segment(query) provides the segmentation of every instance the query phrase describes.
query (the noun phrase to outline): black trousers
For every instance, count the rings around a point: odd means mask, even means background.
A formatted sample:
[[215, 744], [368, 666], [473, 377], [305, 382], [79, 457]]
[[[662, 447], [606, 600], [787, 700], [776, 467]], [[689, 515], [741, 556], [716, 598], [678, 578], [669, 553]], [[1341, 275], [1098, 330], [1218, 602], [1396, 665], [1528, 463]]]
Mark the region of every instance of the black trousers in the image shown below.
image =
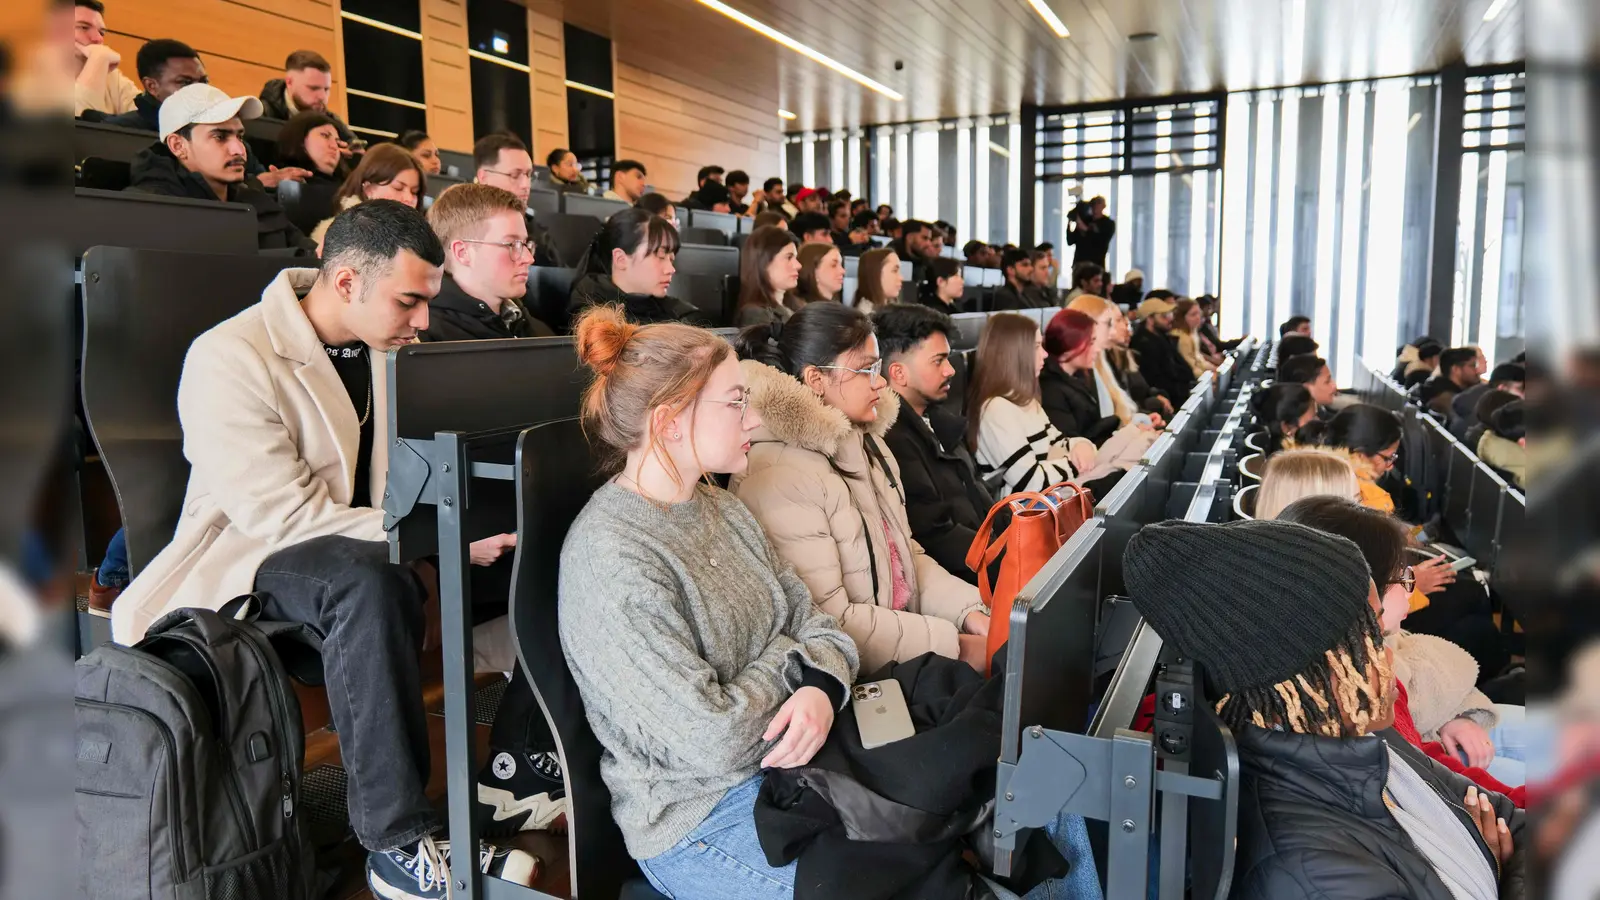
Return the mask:
[[[514, 755], [553, 751], [556, 744], [530, 684], [519, 664], [512, 673], [498, 710], [490, 737], [490, 759], [498, 752], [508, 752]], [[472, 567], [471, 582], [475, 625], [505, 614], [508, 605], [513, 557], [508, 554], [490, 567]]]
[[387, 544], [326, 535], [274, 552], [258, 569], [254, 588], [263, 600], [263, 619], [308, 623], [321, 634], [327, 695], [348, 779], [348, 804], [351, 824], [360, 843], [369, 850], [384, 850], [406, 845], [439, 829], [441, 821], [423, 791], [431, 768], [419, 663], [424, 627], [424, 586], [408, 567], [389, 563]]

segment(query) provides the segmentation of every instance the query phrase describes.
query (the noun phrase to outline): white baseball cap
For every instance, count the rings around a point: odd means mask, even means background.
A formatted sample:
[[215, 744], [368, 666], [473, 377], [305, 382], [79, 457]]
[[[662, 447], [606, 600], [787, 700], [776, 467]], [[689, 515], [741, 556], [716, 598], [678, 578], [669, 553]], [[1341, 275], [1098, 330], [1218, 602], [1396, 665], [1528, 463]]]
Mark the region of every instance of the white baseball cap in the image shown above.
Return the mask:
[[259, 118], [263, 112], [262, 102], [256, 97], [231, 98], [224, 92], [209, 84], [197, 83], [188, 85], [169, 96], [160, 106], [158, 118], [160, 136], [162, 140], [185, 127], [194, 124], [217, 124], [237, 118], [244, 120]]
[[1126, 283], [1134, 281], [1143, 281], [1145, 276], [1141, 269], [1135, 268], [1128, 270], [1122, 282]]

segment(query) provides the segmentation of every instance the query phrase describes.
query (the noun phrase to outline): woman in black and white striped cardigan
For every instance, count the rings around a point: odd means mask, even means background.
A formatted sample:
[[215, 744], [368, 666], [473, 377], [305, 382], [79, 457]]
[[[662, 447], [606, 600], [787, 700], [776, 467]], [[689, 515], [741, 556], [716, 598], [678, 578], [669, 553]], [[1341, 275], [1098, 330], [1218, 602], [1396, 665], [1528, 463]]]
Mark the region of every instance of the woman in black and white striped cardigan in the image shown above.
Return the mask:
[[989, 319], [979, 340], [978, 361], [969, 401], [968, 442], [978, 464], [979, 473], [998, 496], [1023, 491], [1036, 491], [1053, 484], [1075, 478], [1095, 467], [1095, 444], [1082, 438], [1066, 438], [1050, 422], [1040, 402], [1038, 375], [1047, 357], [1039, 328], [1033, 318], [1012, 314], [996, 314]]

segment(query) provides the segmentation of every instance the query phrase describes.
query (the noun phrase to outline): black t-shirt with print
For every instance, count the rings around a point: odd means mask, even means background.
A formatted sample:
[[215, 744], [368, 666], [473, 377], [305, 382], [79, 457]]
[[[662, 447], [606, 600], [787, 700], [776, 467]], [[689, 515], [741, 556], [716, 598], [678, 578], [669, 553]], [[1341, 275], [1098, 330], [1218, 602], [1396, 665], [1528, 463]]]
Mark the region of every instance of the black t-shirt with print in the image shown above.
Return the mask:
[[369, 484], [370, 462], [374, 444], [375, 417], [379, 411], [373, 409], [372, 385], [368, 349], [362, 342], [341, 346], [323, 345], [349, 396], [357, 418], [361, 422], [359, 444], [356, 460], [351, 507], [371, 507]]

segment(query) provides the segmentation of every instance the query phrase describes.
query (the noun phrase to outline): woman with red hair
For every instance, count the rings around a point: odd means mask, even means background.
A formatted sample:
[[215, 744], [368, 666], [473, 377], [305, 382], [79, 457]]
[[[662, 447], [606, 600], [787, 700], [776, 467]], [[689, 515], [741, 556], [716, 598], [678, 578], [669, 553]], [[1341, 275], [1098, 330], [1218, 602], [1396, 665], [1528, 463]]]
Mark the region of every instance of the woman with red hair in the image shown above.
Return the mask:
[[1039, 376], [1041, 402], [1050, 421], [1063, 436], [1084, 438], [1100, 446], [1123, 425], [1116, 415], [1102, 415], [1099, 399], [1093, 377], [1095, 363], [1102, 349], [1096, 319], [1079, 310], [1065, 309], [1054, 315], [1044, 331], [1044, 347], [1048, 356]]

